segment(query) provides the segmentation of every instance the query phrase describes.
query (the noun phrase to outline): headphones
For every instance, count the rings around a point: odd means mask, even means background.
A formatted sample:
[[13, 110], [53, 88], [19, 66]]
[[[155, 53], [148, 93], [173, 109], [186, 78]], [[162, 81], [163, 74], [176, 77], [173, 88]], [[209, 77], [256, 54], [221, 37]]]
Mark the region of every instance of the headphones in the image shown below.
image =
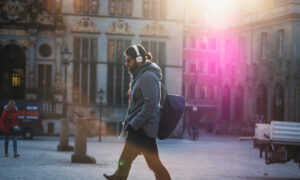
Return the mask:
[[136, 60], [136, 62], [140, 63], [144, 60], [143, 59], [139, 52], [137, 45], [135, 45], [131, 46], [135, 49], [137, 55]]

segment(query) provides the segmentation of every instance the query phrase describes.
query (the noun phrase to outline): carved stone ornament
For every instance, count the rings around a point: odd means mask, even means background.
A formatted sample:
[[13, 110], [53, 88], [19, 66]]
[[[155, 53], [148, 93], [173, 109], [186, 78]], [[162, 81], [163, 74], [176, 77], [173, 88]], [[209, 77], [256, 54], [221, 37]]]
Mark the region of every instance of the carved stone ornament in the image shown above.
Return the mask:
[[85, 17], [74, 26], [73, 25], [72, 32], [85, 33], [94, 33], [98, 34], [100, 33], [97, 27], [90, 19], [90, 18]]
[[3, 7], [3, 11], [6, 15], [9, 20], [15, 20], [19, 19], [24, 11], [24, 7], [23, 7], [22, 3], [16, 0], [8, 0], [4, 6]]
[[37, 19], [37, 22], [41, 24], [48, 25], [52, 25], [54, 22], [54, 16], [51, 14], [47, 12], [43, 12], [43, 14], [40, 14]]
[[60, 74], [56, 74], [55, 77], [55, 84], [54, 85], [56, 89], [60, 90], [62, 86], [62, 81], [61, 80], [62, 78]]
[[36, 28], [30, 28], [29, 30], [28, 28], [28, 33], [31, 35], [36, 35], [38, 31]]
[[29, 42], [28, 40], [19, 40], [18, 43], [22, 45], [24, 46], [22, 47], [28, 48], [30, 43]]
[[149, 24], [145, 26], [141, 32], [141, 36], [160, 37], [168, 37], [168, 34], [163, 25], [160, 25], [156, 22], [151, 23], [153, 24]]
[[132, 35], [134, 34], [132, 30], [130, 28], [127, 23], [122, 20], [119, 20], [115, 22], [108, 28], [106, 33], [108, 34], [123, 35]]

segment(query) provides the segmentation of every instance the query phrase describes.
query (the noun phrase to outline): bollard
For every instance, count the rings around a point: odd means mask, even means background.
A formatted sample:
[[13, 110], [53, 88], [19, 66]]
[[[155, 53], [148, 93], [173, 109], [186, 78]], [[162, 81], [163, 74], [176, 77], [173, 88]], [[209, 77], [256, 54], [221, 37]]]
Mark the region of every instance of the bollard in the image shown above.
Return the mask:
[[87, 143], [87, 134], [88, 120], [85, 118], [78, 118], [76, 122], [75, 142], [74, 155], [73, 153], [71, 162], [84, 163], [88, 163], [92, 164], [96, 163], [96, 160], [92, 157], [90, 157], [86, 155]]
[[62, 119], [60, 123], [60, 142], [58, 146], [57, 147], [57, 151], [73, 151], [74, 148], [68, 144], [69, 127], [69, 126], [68, 122], [69, 123], [67, 119]]

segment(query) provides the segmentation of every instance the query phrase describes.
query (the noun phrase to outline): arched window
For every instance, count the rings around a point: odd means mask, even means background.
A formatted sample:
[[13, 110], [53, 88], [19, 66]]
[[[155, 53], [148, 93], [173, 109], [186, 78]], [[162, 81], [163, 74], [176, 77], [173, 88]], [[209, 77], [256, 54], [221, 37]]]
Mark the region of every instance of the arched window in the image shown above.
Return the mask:
[[73, 102], [87, 104], [92, 103], [96, 103], [96, 80], [97, 46], [97, 38], [92, 38], [74, 37], [74, 48], [73, 53], [74, 51], [73, 74]]
[[92, 14], [96, 14], [98, 13], [99, 5], [99, 0], [74, 0], [74, 9], [76, 13], [83, 13]]
[[109, 36], [111, 37], [108, 37], [108, 60], [107, 65], [108, 69], [107, 74], [107, 103], [110, 105], [127, 105], [128, 103], [128, 98], [127, 91], [128, 93], [130, 79], [127, 68], [124, 65], [124, 61], [121, 60], [124, 58], [123, 53], [127, 47], [131, 45], [131, 37], [118, 38], [113, 36]]
[[147, 52], [151, 52], [152, 56], [152, 61], [158, 64], [162, 71], [163, 75], [163, 84], [165, 81], [165, 77], [166, 59], [166, 42], [165, 42], [161, 40], [156, 40], [158, 41], [152, 40], [148, 40], [144, 39], [143, 41], [142, 39], [142, 44], [145, 48]]

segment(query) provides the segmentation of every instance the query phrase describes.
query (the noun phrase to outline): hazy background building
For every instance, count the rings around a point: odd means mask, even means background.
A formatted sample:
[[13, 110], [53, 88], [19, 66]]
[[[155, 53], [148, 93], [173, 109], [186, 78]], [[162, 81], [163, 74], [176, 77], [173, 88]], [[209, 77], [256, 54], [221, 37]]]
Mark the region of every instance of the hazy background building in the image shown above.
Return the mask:
[[248, 1], [236, 2], [236, 14], [220, 32], [221, 49], [220, 53], [221, 71], [222, 82], [220, 91], [219, 116], [216, 126], [216, 131], [235, 133], [250, 134], [253, 132], [254, 122], [257, 116], [264, 122], [269, 122], [273, 120], [286, 121], [299, 121], [300, 104], [299, 83], [299, 66], [300, 62], [299, 57], [299, 43], [300, 1], [290, 0], [285, 1], [267, 0], [262, 1], [250, 0]]

